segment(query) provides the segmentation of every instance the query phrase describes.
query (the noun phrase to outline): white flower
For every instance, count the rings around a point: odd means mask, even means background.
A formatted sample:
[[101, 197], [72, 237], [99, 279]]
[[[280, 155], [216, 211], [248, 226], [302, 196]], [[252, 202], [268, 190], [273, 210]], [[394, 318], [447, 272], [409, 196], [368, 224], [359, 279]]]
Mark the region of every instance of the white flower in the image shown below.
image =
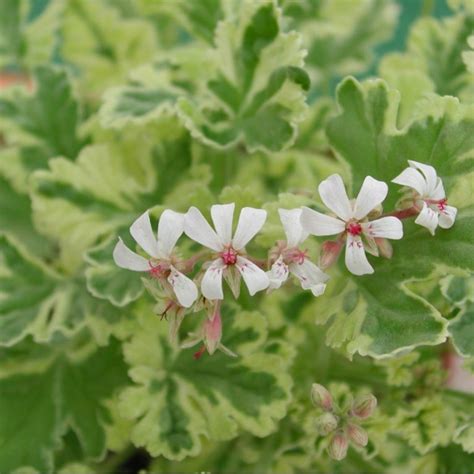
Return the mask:
[[373, 221], [368, 221], [367, 215], [382, 203], [388, 192], [388, 185], [369, 176], [365, 178], [356, 200], [351, 202], [348, 198], [342, 179], [339, 175], [335, 174], [320, 183], [318, 190], [323, 202], [330, 210], [336, 214], [337, 218], [323, 214], [306, 207], [302, 209], [301, 222], [304, 229], [311, 234], [319, 236], [339, 235], [340, 240], [346, 239], [345, 263], [350, 272], [356, 275], [372, 274], [374, 270], [368, 261], [365, 252], [369, 252], [378, 255], [376, 239], [401, 239], [403, 235], [402, 221], [395, 217], [383, 217]]
[[290, 272], [300, 281], [302, 288], [311, 290], [314, 296], [319, 296], [324, 293], [326, 286], [325, 282], [329, 279], [329, 276], [323, 272], [313, 263], [307, 257], [306, 252], [299, 249], [299, 245], [308, 237], [308, 233], [303, 228], [300, 222], [302, 210], [298, 209], [289, 210], [283, 209], [278, 210], [287, 239], [285, 243], [279, 245], [275, 256], [277, 257], [270, 270], [267, 274], [270, 280], [270, 289], [275, 289], [280, 287], [287, 279]]
[[414, 199], [414, 206], [420, 211], [414, 222], [425, 227], [426, 227], [433, 236], [438, 225], [442, 228], [447, 229], [453, 226], [456, 217], [457, 211], [456, 207], [448, 206], [445, 191], [441, 180], [437, 175], [436, 171], [432, 166], [414, 161], [408, 160], [409, 165], [402, 173], [392, 180], [392, 182], [411, 188], [415, 191]]
[[137, 243], [151, 258], [147, 259], [130, 250], [120, 238], [114, 249], [113, 254], [114, 261], [119, 267], [140, 272], [148, 272], [153, 276], [163, 281], [167, 281], [172, 288], [180, 305], [187, 308], [191, 306], [197, 298], [198, 292], [195, 283], [175, 268], [172, 253], [177, 241], [184, 231], [184, 215], [170, 210], [165, 210], [161, 215], [158, 226], [157, 239], [153, 234], [148, 211], [139, 217], [130, 227], [130, 233]]
[[214, 231], [197, 208], [191, 206], [185, 217], [185, 232], [191, 239], [216, 252], [216, 258], [211, 262], [204, 275], [201, 285], [201, 290], [204, 297], [210, 300], [216, 300], [223, 299], [222, 280], [223, 276], [227, 276], [231, 279], [236, 280], [233, 271], [235, 267], [244, 280], [251, 295], [268, 287], [269, 280], [265, 272], [252, 262], [243, 256], [245, 246], [258, 232], [262, 227], [266, 219], [266, 211], [247, 207], [242, 209], [234, 236], [232, 237], [233, 214], [235, 205], [233, 203], [222, 205], [212, 205], [211, 210], [211, 216], [216, 230]]

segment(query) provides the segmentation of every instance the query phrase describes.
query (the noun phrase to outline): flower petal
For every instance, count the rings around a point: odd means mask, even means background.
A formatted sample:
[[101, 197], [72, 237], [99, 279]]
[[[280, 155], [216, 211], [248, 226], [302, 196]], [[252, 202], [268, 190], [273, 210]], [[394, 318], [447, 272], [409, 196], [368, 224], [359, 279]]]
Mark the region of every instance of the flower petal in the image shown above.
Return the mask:
[[206, 271], [202, 280], [201, 286], [201, 290], [204, 297], [210, 300], [223, 299], [223, 295], [222, 282], [223, 272], [226, 266], [219, 257], [218, 259], [214, 260]]
[[278, 209], [280, 217], [287, 239], [287, 243], [289, 247], [295, 247], [302, 243], [308, 236], [308, 232], [304, 230], [301, 224], [301, 219], [302, 209], [301, 208], [297, 209], [288, 210], [284, 209]]
[[341, 176], [337, 174], [333, 174], [323, 181], [320, 184], [318, 188], [319, 193], [324, 204], [340, 218], [345, 221], [349, 220], [352, 216], [352, 208]]
[[354, 207], [354, 217], [357, 219], [361, 219], [368, 215], [371, 211], [384, 201], [388, 192], [388, 186], [385, 182], [379, 181], [368, 175], [364, 180], [356, 200]]
[[403, 229], [402, 222], [398, 218], [391, 216], [383, 217], [379, 219], [361, 224], [364, 233], [370, 237], [375, 238], [401, 239], [403, 236]]
[[408, 167], [399, 174], [396, 178], [392, 179], [392, 182], [404, 186], [406, 186], [415, 190], [420, 196], [424, 196], [427, 191], [427, 185], [426, 180], [422, 174], [417, 170], [413, 168]]
[[265, 272], [252, 262], [249, 260], [238, 255], [237, 259], [236, 266], [243, 278], [245, 282], [251, 296], [252, 296], [259, 291], [266, 289], [270, 285], [269, 278]]
[[153, 257], [159, 258], [158, 245], [153, 232], [152, 229], [148, 211], [147, 211], [137, 218], [133, 223], [130, 228], [130, 233], [134, 239], [140, 246], [143, 250]]
[[425, 176], [427, 188], [426, 189], [427, 196], [431, 196], [436, 187], [437, 183], [437, 174], [435, 168], [429, 165], [418, 162], [412, 160], [408, 160], [408, 162], [411, 167], [419, 169], [423, 174]]
[[437, 183], [433, 191], [430, 196], [431, 199], [436, 200], [441, 200], [446, 198], [446, 195], [442, 181], [440, 178], [437, 178]]
[[219, 238], [215, 231], [211, 227], [202, 214], [197, 208], [191, 207], [185, 215], [184, 230], [188, 237], [204, 246], [216, 251], [222, 250], [222, 246]]
[[116, 265], [122, 268], [131, 270], [136, 271], [150, 271], [150, 265], [148, 260], [132, 251], [123, 243], [122, 239], [119, 238], [119, 242], [117, 242], [113, 252], [113, 257]]
[[302, 207], [301, 223], [304, 230], [309, 233], [318, 236], [337, 235], [345, 230], [345, 223], [337, 218], [326, 215], [306, 207]]
[[184, 214], [175, 212], [171, 210], [165, 210], [161, 215], [159, 222], [157, 235], [158, 239], [158, 248], [162, 257], [167, 258], [169, 257], [177, 241], [184, 231]]
[[222, 245], [229, 245], [231, 241], [232, 237], [232, 229], [233, 217], [235, 205], [233, 202], [229, 204], [219, 205], [213, 205], [211, 208], [211, 216], [217, 233], [220, 238]]
[[289, 269], [299, 280], [303, 289], [310, 289], [315, 296], [320, 296], [324, 291], [326, 286], [325, 283], [329, 278], [329, 276], [321, 270], [313, 263], [306, 258], [302, 264], [294, 263], [290, 264]]
[[247, 207], [244, 207], [241, 211], [236, 231], [233, 239], [232, 240], [233, 246], [235, 250], [240, 250], [260, 231], [264, 224], [268, 213], [264, 210]]
[[194, 303], [198, 296], [198, 291], [196, 286], [194, 282], [189, 278], [177, 270], [173, 266], [169, 266], [171, 271], [168, 277], [168, 281], [172, 287], [180, 305], [186, 308], [191, 307], [193, 303]]
[[345, 262], [347, 267], [350, 272], [356, 275], [373, 274], [374, 270], [368, 261], [365, 252], [364, 246], [360, 236], [354, 236], [348, 233], [346, 243]]
[[432, 209], [424, 202], [422, 211], [419, 214], [415, 220], [415, 224], [416, 223], [428, 229], [433, 236], [438, 225], [438, 213]]
[[447, 229], [453, 226], [457, 213], [457, 208], [456, 208], [452, 206], [445, 206], [444, 210], [440, 211], [439, 215], [438, 216], [438, 222], [440, 227], [446, 229]]
[[266, 273], [270, 281], [269, 289], [275, 289], [280, 288], [283, 283], [287, 280], [289, 274], [289, 270], [288, 266], [284, 263], [282, 255], [272, 264], [271, 270]]

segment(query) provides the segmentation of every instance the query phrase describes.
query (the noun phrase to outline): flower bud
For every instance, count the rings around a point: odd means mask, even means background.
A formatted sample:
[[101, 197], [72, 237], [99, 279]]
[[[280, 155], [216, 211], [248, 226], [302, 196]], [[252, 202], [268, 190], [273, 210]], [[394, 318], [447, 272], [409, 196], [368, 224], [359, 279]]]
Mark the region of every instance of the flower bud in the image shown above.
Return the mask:
[[332, 398], [330, 394], [326, 388], [319, 384], [313, 383], [311, 391], [311, 397], [314, 405], [320, 407], [324, 410], [327, 411], [331, 410], [333, 405]]
[[332, 432], [337, 428], [338, 424], [338, 420], [336, 416], [329, 412], [327, 412], [322, 415], [316, 419], [316, 426], [318, 431], [321, 435], [325, 436]]
[[388, 239], [382, 238], [375, 238], [375, 241], [377, 246], [379, 250], [380, 255], [388, 259], [392, 258], [393, 252], [393, 248], [391, 244]]
[[339, 461], [345, 458], [347, 453], [348, 447], [348, 438], [341, 432], [337, 432], [333, 437], [329, 445], [328, 449], [328, 453], [331, 458], [335, 460]]
[[211, 319], [207, 318], [204, 323], [204, 342], [208, 352], [211, 356], [215, 352], [220, 343], [222, 334], [222, 322], [220, 312], [218, 308], [212, 316]]
[[357, 445], [363, 447], [367, 445], [368, 441], [368, 435], [366, 431], [361, 427], [357, 425], [350, 423], [349, 423], [347, 427], [347, 432], [351, 440]]
[[355, 400], [352, 406], [351, 414], [356, 417], [362, 419], [366, 419], [372, 415], [377, 405], [377, 399], [372, 394], [368, 394], [359, 397]]
[[325, 241], [322, 245], [321, 253], [320, 258], [320, 266], [323, 270], [333, 265], [337, 260], [342, 249], [343, 243], [338, 241]]

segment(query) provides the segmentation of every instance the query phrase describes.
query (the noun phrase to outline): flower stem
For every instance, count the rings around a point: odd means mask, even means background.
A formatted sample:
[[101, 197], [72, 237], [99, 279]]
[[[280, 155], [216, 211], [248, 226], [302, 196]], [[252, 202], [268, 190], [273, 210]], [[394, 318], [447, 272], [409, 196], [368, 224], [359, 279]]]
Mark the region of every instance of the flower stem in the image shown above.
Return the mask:
[[390, 213], [386, 214], [386, 216], [392, 216], [396, 217], [401, 220], [404, 219], [412, 217], [419, 214], [419, 209], [414, 206], [411, 207], [406, 209], [405, 209], [394, 211]]

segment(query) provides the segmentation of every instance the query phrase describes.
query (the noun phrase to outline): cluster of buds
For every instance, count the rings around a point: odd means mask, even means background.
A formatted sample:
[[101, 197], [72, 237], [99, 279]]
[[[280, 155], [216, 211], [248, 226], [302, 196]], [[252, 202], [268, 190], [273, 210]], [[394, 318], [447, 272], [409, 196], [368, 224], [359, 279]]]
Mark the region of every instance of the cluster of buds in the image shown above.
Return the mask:
[[[267, 218], [266, 210], [244, 207], [241, 211], [236, 228], [233, 233], [234, 203], [213, 205], [210, 210], [214, 229], [197, 208], [191, 207], [185, 214], [166, 209], [161, 215], [155, 237], [147, 211], [130, 226], [130, 234], [146, 256], [136, 253], [127, 247], [120, 237], [113, 254], [116, 264], [122, 268], [147, 273], [155, 282], [144, 284], [157, 300], [156, 312], [167, 319], [171, 319], [170, 334], [175, 339], [186, 312], [206, 310], [207, 318], [198, 332], [191, 334], [186, 347], [199, 340], [203, 342], [203, 348], [211, 354], [217, 349], [233, 354], [221, 344], [222, 327], [221, 302], [224, 298], [223, 279], [227, 282], [234, 297], [239, 298], [242, 279], [251, 296], [264, 290], [270, 291], [278, 289], [293, 275], [304, 290], [310, 290], [315, 297], [324, 293], [329, 276], [323, 271], [335, 263], [345, 245], [345, 262], [349, 271], [357, 276], [375, 272], [366, 256], [366, 252], [376, 256], [392, 257], [392, 249], [388, 239], [401, 239], [404, 233], [401, 219], [417, 215], [416, 222], [426, 227], [433, 233], [437, 225], [447, 229], [453, 225], [457, 209], [448, 205], [441, 180], [432, 166], [410, 161], [410, 166], [392, 181], [411, 189], [408, 196], [400, 201], [404, 207], [383, 216], [381, 205], [388, 193], [388, 184], [367, 176], [356, 199], [349, 200], [341, 177], [335, 174], [321, 182], [318, 189], [323, 202], [335, 215], [326, 215], [307, 207], [296, 209], [278, 209], [286, 239], [279, 241], [269, 250], [267, 261], [261, 261], [248, 255], [246, 246], [262, 228]], [[312, 262], [303, 244], [310, 234], [320, 236], [337, 235], [336, 240], [323, 242], [319, 266]], [[206, 248], [187, 259], [181, 258], [175, 249], [178, 240], [183, 234]], [[201, 266], [197, 273], [193, 270], [199, 262]]]
[[314, 405], [321, 409], [324, 412], [316, 419], [316, 426], [320, 436], [329, 437], [328, 453], [331, 458], [339, 461], [345, 458], [350, 442], [359, 447], [365, 447], [368, 442], [368, 436], [366, 430], [360, 426], [360, 423], [370, 417], [373, 413], [377, 404], [376, 398], [371, 394], [362, 395], [352, 400], [342, 406], [337, 405], [329, 392], [324, 386], [316, 383], [312, 385], [311, 396]]

